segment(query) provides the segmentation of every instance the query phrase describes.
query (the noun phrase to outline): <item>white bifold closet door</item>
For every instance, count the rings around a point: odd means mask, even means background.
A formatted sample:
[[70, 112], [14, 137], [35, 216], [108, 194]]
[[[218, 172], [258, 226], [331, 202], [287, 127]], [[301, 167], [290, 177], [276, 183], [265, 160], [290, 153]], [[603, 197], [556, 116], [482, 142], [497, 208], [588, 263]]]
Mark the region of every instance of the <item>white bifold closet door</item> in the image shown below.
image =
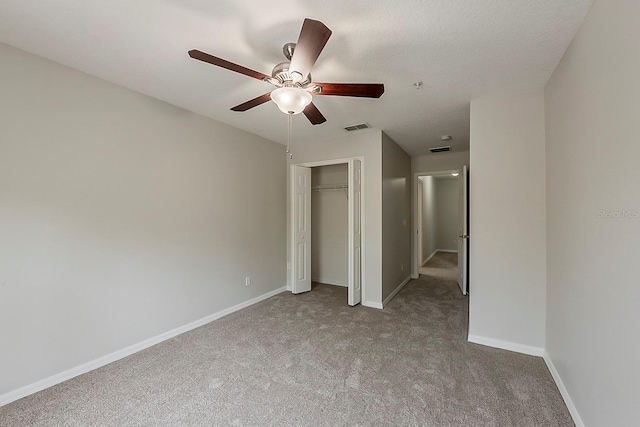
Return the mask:
[[291, 273], [292, 292], [295, 294], [310, 291], [311, 289], [311, 168], [297, 166], [293, 166], [292, 199], [292, 217], [294, 228], [292, 240], [293, 259]]
[[362, 298], [362, 281], [361, 228], [361, 161], [353, 159], [348, 162], [348, 171], [349, 177], [348, 181], [349, 207], [348, 211], [349, 221], [349, 260], [348, 267], [349, 271], [348, 286], [348, 304], [352, 306], [359, 304]]

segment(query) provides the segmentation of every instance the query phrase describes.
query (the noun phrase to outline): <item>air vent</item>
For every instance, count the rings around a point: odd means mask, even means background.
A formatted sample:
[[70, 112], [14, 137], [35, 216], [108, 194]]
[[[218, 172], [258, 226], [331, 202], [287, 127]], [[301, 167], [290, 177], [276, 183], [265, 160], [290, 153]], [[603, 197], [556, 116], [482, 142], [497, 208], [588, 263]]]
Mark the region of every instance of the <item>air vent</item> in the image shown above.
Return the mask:
[[451, 146], [441, 146], [443, 147], [438, 147], [432, 148], [429, 150], [433, 153], [435, 153], [451, 151]]
[[358, 124], [347, 126], [344, 129], [348, 131], [354, 131], [371, 128], [371, 127], [369, 124], [365, 123], [360, 123], [362, 124]]

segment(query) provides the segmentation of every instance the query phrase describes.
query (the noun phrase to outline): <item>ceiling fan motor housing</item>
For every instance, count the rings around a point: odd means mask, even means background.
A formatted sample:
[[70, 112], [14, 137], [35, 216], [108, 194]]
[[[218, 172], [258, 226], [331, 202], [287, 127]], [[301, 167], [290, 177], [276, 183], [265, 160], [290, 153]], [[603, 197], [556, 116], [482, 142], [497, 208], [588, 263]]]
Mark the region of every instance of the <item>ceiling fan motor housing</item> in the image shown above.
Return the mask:
[[310, 84], [312, 80], [311, 75], [312, 74], [308, 74], [306, 78], [301, 81], [296, 82], [289, 72], [290, 62], [286, 61], [280, 63], [275, 66], [272, 72], [272, 77], [278, 81], [282, 85], [290, 85], [294, 84], [299, 86], [303, 88]]

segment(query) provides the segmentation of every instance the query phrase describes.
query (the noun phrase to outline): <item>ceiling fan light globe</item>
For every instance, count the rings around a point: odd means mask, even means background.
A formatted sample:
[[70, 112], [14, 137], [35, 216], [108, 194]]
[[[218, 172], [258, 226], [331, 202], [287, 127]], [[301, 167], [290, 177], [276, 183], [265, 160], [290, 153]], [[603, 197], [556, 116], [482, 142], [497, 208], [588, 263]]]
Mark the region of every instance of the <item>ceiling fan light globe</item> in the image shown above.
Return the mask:
[[299, 114], [312, 102], [312, 95], [308, 92], [300, 88], [292, 87], [281, 87], [283, 88], [278, 88], [272, 91], [270, 96], [273, 101], [283, 113], [291, 115]]

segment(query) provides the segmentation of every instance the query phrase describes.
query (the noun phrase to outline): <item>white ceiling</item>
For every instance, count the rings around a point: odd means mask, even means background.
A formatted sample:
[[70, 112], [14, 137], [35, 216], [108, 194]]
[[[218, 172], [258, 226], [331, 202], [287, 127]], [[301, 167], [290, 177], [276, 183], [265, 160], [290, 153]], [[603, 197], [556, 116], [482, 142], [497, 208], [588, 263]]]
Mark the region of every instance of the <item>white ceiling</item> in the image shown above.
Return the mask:
[[[188, 58], [187, 50], [198, 49], [270, 75], [273, 65], [284, 60], [280, 48], [287, 42], [296, 42], [304, 17], [320, 20], [334, 32], [312, 73], [314, 80], [324, 82], [384, 82], [386, 91], [380, 100], [322, 96], [314, 96], [314, 102], [329, 121], [313, 127], [302, 115], [294, 117], [294, 139], [316, 140], [345, 134], [343, 126], [364, 122], [385, 131], [411, 155], [428, 154], [428, 148], [441, 145], [439, 137], [445, 134], [454, 136], [450, 143], [455, 151], [469, 149], [469, 101], [476, 98], [543, 87], [588, 11], [593, 0], [331, 0], [308, 2], [289, 0], [267, 3], [250, 0], [55, 0], [1, 0], [0, 5], [0, 41], [278, 142], [286, 141], [286, 116], [271, 102], [240, 114], [228, 109], [272, 89], [266, 83]], [[423, 89], [416, 90], [412, 83], [423, 80]]]

